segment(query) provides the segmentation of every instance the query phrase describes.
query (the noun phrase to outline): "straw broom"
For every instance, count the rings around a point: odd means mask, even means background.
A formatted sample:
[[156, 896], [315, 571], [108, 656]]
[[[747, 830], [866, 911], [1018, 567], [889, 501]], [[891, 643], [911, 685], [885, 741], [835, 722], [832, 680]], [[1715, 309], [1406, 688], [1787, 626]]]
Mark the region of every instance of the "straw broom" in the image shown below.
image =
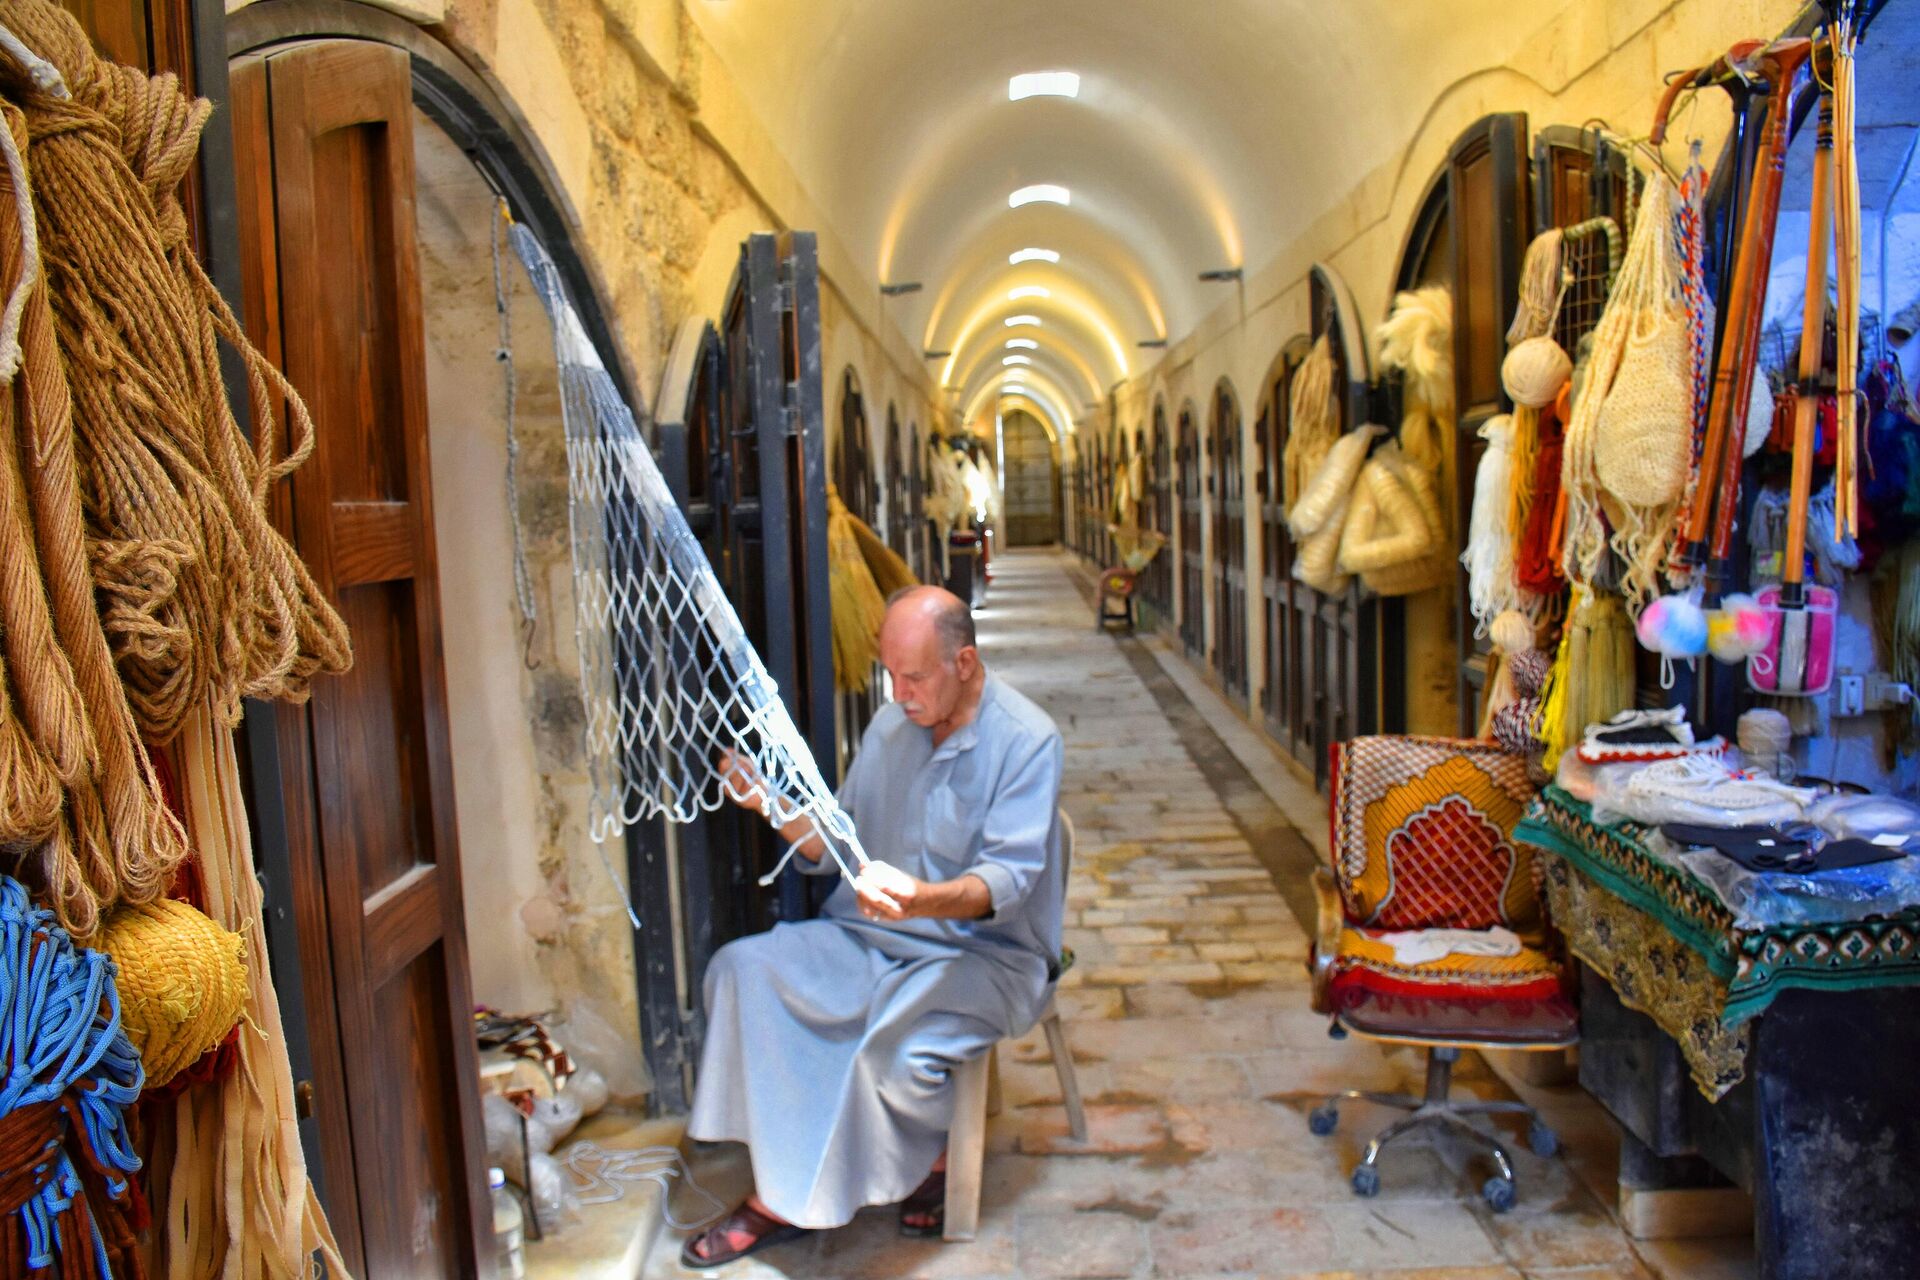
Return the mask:
[[878, 632], [885, 613], [885, 599], [863, 554], [855, 527], [858, 523], [832, 486], [828, 487], [828, 515], [827, 528], [835, 684], [841, 692], [865, 693], [871, 683], [872, 667], [878, 655]]

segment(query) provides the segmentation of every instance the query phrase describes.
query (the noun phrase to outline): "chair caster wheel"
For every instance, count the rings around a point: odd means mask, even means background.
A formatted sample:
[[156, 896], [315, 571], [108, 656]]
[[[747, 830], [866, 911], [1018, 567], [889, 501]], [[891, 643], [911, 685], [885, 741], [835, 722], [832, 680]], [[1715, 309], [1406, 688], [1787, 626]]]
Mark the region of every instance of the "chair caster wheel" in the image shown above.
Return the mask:
[[1513, 1183], [1505, 1178], [1496, 1176], [1488, 1179], [1481, 1189], [1482, 1198], [1490, 1209], [1496, 1213], [1503, 1213], [1511, 1209], [1516, 1201], [1516, 1191]]
[[1310, 1132], [1314, 1135], [1323, 1137], [1331, 1134], [1335, 1131], [1338, 1121], [1338, 1110], [1329, 1104], [1313, 1109], [1308, 1118]]
[[1378, 1194], [1380, 1183], [1377, 1167], [1362, 1163], [1355, 1168], [1350, 1179], [1352, 1189], [1356, 1195], [1365, 1198], [1373, 1197]]
[[1349, 1037], [1345, 1027], [1336, 1021], [1330, 1024], [1327, 1033], [1330, 1040], [1341, 1041]]
[[1557, 1155], [1560, 1149], [1559, 1137], [1553, 1130], [1536, 1120], [1529, 1126], [1528, 1139], [1529, 1147], [1536, 1156], [1542, 1159], [1550, 1159]]

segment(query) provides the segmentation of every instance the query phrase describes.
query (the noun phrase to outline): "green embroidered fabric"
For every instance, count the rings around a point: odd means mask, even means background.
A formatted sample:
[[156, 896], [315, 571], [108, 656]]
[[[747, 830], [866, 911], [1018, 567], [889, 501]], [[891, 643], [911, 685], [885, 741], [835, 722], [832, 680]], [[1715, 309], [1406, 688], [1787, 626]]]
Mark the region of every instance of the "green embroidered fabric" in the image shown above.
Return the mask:
[[[1920, 911], [1841, 924], [1748, 930], [1735, 929], [1730, 915], [1710, 886], [1691, 873], [1655, 857], [1641, 842], [1642, 829], [1630, 823], [1604, 825], [1594, 822], [1590, 807], [1557, 787], [1548, 786], [1515, 829], [1515, 838], [1566, 860], [1579, 873], [1624, 902], [1644, 912], [1700, 956], [1712, 976], [1725, 984], [1725, 1002], [1718, 1015], [1724, 1026], [1733, 1029], [1760, 1013], [1785, 989], [1847, 990], [1920, 984]], [[1564, 931], [1568, 922], [1555, 919]]]

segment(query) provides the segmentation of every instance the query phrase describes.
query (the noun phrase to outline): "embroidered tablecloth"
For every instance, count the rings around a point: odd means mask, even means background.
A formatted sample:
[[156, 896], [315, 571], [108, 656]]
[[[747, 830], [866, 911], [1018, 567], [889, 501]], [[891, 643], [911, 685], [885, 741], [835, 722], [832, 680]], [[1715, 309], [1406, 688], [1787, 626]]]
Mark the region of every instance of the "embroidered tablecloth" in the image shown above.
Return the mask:
[[1587, 804], [1550, 785], [1515, 829], [1515, 838], [1551, 855], [1544, 870], [1554, 921], [1582, 960], [1604, 976], [1628, 1005], [1646, 1013], [1679, 1042], [1696, 1082], [1708, 1097], [1718, 1097], [1742, 1078], [1747, 1041], [1745, 1025], [1785, 989], [1846, 990], [1920, 984], [1920, 912], [1848, 923], [1753, 930], [1736, 929], [1731, 915], [1706, 881], [1648, 851], [1636, 824], [1596, 824]]

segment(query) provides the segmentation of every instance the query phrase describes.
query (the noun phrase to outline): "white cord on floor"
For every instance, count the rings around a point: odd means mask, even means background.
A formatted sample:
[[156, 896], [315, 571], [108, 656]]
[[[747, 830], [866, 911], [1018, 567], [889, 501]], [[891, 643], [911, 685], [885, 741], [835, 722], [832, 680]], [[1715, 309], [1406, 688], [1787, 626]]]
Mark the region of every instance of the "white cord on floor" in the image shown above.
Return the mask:
[[[652, 1146], [635, 1149], [606, 1148], [584, 1139], [568, 1148], [563, 1163], [574, 1179], [573, 1194], [581, 1205], [609, 1204], [622, 1200], [628, 1186], [649, 1182], [661, 1188], [663, 1220], [675, 1230], [685, 1232], [701, 1229], [719, 1220], [729, 1209], [696, 1182], [681, 1150], [670, 1146]], [[687, 1223], [675, 1218], [671, 1205], [673, 1179], [679, 1178], [692, 1193], [713, 1207], [713, 1211], [705, 1217]]]

